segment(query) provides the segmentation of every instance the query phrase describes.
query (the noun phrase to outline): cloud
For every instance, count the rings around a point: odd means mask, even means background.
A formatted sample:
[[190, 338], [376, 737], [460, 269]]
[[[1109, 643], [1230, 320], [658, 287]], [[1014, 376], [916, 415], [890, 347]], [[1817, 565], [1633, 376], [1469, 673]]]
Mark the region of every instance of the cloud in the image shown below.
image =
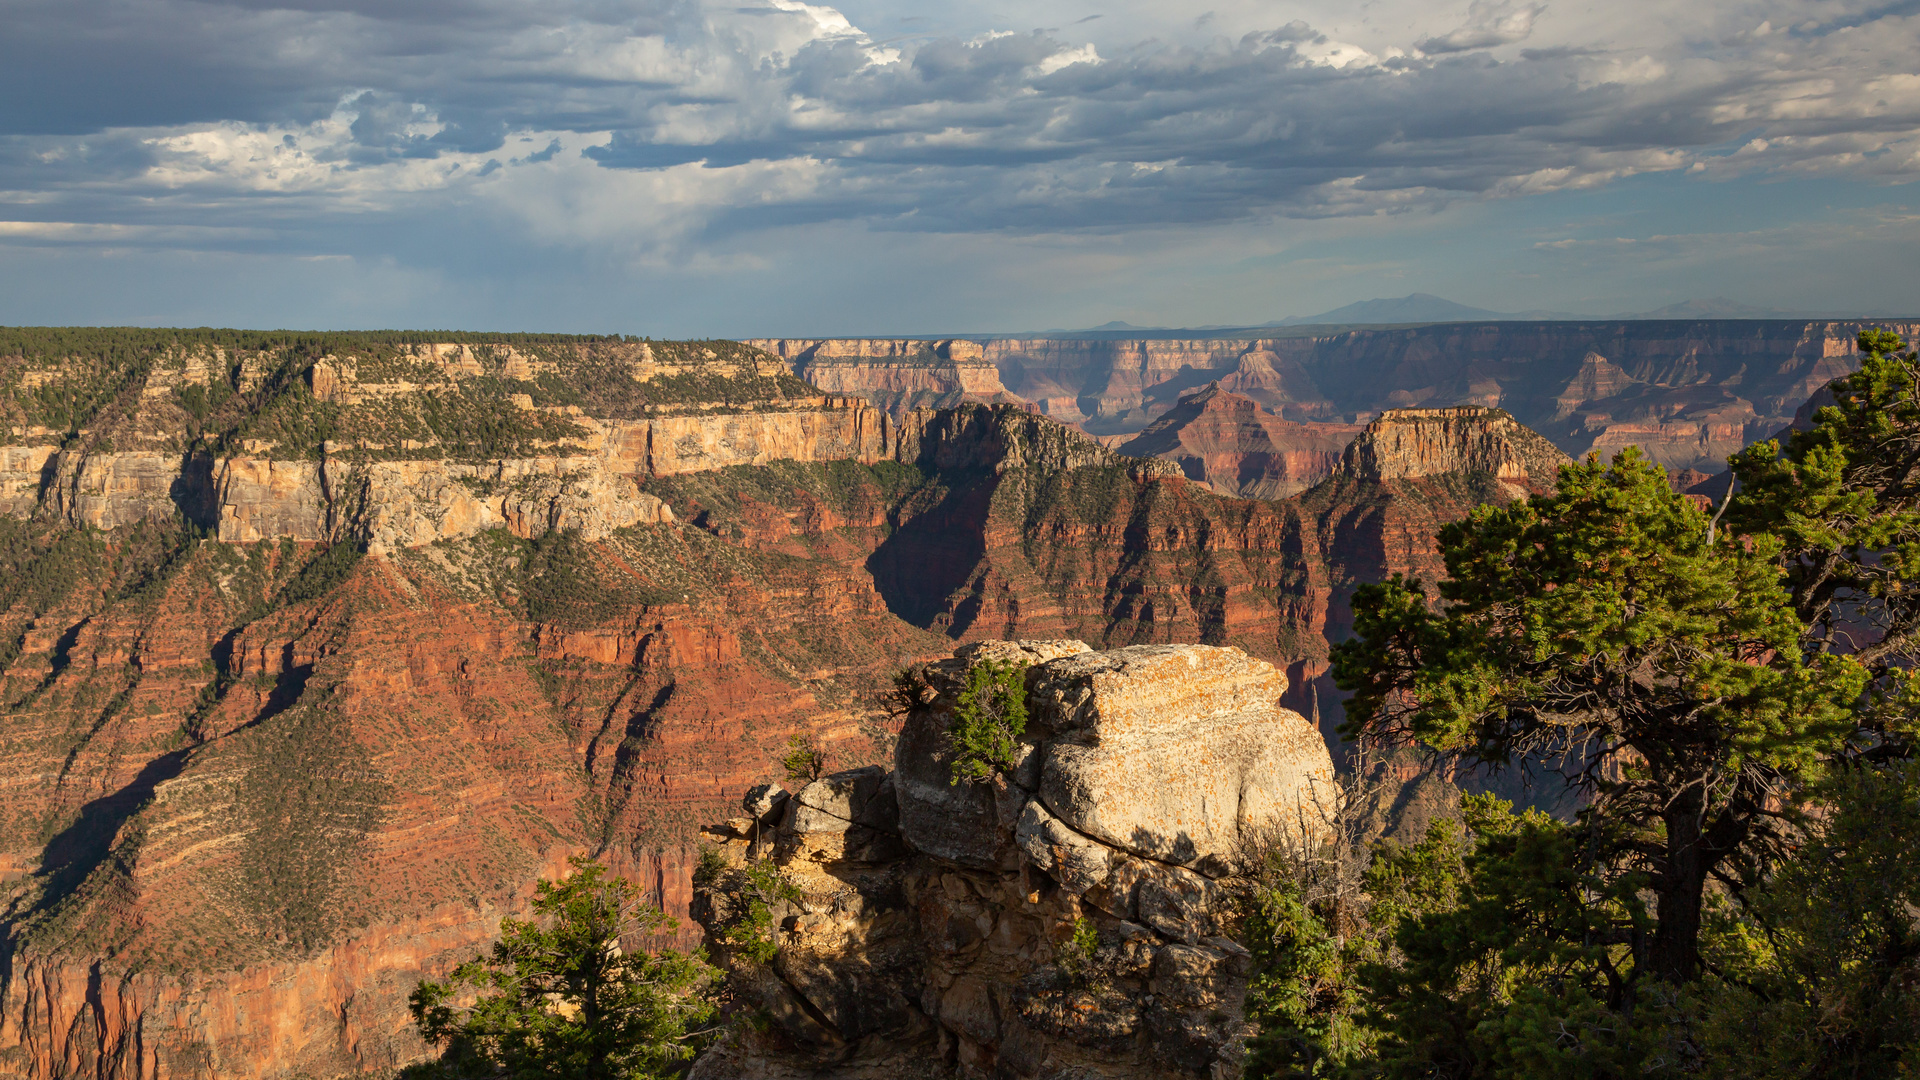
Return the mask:
[[[528, 243], [660, 261], [712, 249], [718, 239], [835, 222], [870, 233], [1024, 235], [1405, 214], [1466, 199], [1511, 199], [1595, 189], [1648, 173], [1685, 172], [1710, 180], [1813, 175], [1891, 184], [1920, 176], [1920, 78], [1908, 72], [1920, 17], [1856, 5], [1809, 30], [1784, 0], [1691, 7], [1670, 32], [1650, 2], [1618, 11], [1618, 38], [1552, 38], [1545, 6], [1475, 0], [1456, 29], [1417, 37], [1423, 5], [1404, 3], [1373, 21], [1406, 26], [1401, 35], [1333, 22], [1249, 23], [1251, 8], [1220, 8], [1203, 38], [1181, 38], [1192, 17], [1167, 15], [1165, 36], [1088, 42], [1070, 17], [1065, 32], [1016, 29], [877, 40], [834, 7], [791, 0], [436, 0], [402, 5], [347, 0], [0, 0], [0, 219], [101, 227], [59, 242], [118, 244], [113, 228], [202, 230], [193, 242], [261, 245], [274, 236], [292, 253], [376, 252], [400, 222], [476, 222]], [[0, 244], [49, 241], [0, 230]], [[1518, 54], [1487, 50], [1527, 41]]]
[[1470, 6], [1466, 23], [1445, 35], [1421, 39], [1415, 46], [1422, 52], [1430, 54], [1454, 53], [1515, 43], [1531, 37], [1534, 21], [1545, 8], [1543, 4], [1520, 6], [1504, 0], [1475, 0]]

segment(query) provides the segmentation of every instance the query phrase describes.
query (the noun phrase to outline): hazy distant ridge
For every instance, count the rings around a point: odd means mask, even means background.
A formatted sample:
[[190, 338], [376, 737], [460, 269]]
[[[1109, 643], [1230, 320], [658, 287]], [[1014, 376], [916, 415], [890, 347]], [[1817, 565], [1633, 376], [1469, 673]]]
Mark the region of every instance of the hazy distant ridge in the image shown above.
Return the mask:
[[1257, 324], [1212, 324], [1189, 327], [1139, 326], [1118, 320], [1080, 330], [1057, 330], [999, 335], [964, 335], [972, 338], [1089, 335], [1117, 337], [1132, 333], [1168, 336], [1190, 333], [1215, 337], [1224, 331], [1251, 331], [1275, 328], [1330, 326], [1375, 326], [1490, 321], [1616, 321], [1639, 320], [1788, 319], [1866, 319], [1895, 316], [1889, 313], [1794, 310], [1755, 307], [1726, 298], [1691, 299], [1647, 311], [1588, 314], [1537, 309], [1506, 312], [1468, 306], [1426, 292], [1395, 298], [1377, 298], [1356, 302], [1313, 315], [1293, 316]]

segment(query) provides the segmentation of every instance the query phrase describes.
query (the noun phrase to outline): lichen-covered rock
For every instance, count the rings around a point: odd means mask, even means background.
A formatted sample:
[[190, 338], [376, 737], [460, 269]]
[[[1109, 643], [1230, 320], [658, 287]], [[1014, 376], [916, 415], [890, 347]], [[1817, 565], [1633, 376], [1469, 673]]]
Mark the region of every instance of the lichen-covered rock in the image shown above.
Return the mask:
[[1278, 824], [1311, 833], [1330, 817], [1333, 795], [1332, 761], [1320, 734], [1303, 717], [1276, 704], [1288, 685], [1283, 672], [1234, 648], [1183, 646], [1139, 646], [1061, 659], [1043, 666], [1032, 690], [1038, 709], [1062, 733], [1047, 747], [1040, 790], [1048, 809], [1067, 826], [1138, 856], [1223, 873], [1251, 831]]
[[1083, 894], [1106, 879], [1115, 856], [1113, 849], [1074, 830], [1049, 813], [1038, 799], [1027, 802], [1017, 825], [1016, 843], [1032, 864], [1048, 872], [1070, 893]]
[[896, 815], [883, 807], [869, 807], [877, 800], [890, 803], [892, 790], [889, 771], [879, 766], [869, 766], [828, 775], [810, 783], [794, 798], [791, 823], [795, 830], [837, 829], [843, 831], [853, 823], [871, 818], [884, 822]]
[[814, 860], [841, 860], [867, 863], [883, 861], [903, 854], [898, 834], [892, 774], [878, 765], [831, 774], [809, 784], [787, 802], [787, 817], [783, 829], [792, 844], [806, 849]]
[[783, 810], [791, 796], [784, 788], [777, 784], [768, 783], [756, 785], [748, 790], [742, 800], [742, 807], [755, 821], [769, 825], [776, 824], [775, 815]]
[[998, 865], [997, 815], [992, 790], [982, 784], [953, 783], [951, 761], [947, 751], [947, 719], [935, 714], [917, 714], [908, 718], [897, 741], [895, 783], [899, 801], [900, 834], [914, 850], [961, 866], [988, 869]]

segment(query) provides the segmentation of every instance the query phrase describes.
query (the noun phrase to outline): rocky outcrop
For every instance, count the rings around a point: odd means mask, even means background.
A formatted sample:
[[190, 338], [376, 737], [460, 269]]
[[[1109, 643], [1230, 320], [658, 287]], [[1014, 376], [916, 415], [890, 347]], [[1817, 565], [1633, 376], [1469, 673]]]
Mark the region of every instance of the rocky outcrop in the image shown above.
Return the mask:
[[[779, 953], [765, 966], [731, 947], [745, 900], [742, 869], [720, 871], [704, 882], [695, 907], [744, 999], [775, 1022], [768, 1032], [744, 1028], [695, 1064], [695, 1078], [834, 1076], [1217, 1077], [1238, 1075], [1244, 1052], [1248, 952], [1228, 937], [1236, 859], [1287, 832], [1309, 840], [1333, 811], [1332, 767], [1325, 744], [1301, 716], [1276, 706], [1285, 675], [1235, 649], [1160, 645], [1094, 652], [1078, 641], [989, 641], [965, 647], [952, 660], [930, 665], [896, 752], [893, 774], [869, 768], [826, 777], [800, 790], [770, 815], [764, 791], [749, 796], [749, 815], [713, 832], [730, 867], [768, 859], [799, 889], [772, 934]], [[988, 661], [1023, 664], [1031, 719], [1018, 764], [987, 783], [953, 784], [945, 735], [969, 666]]]
[[918, 408], [944, 408], [970, 402], [1017, 403], [1001, 383], [999, 372], [978, 343], [966, 340], [832, 339], [807, 341], [781, 340], [753, 340], [746, 343], [787, 361], [796, 375], [827, 393], [856, 395], [898, 417]]
[[[1781, 320], [1676, 320], [1672, 321], [1468, 323], [1328, 332], [1308, 327], [1265, 338], [1106, 339], [990, 339], [981, 343], [1008, 392], [1050, 416], [1098, 435], [1136, 434], [1178, 406], [1181, 398], [1212, 380], [1288, 421], [1365, 422], [1386, 409], [1468, 406], [1504, 409], [1574, 458], [1637, 444], [1665, 467], [1723, 471], [1726, 455], [1783, 427], [1813, 391], [1857, 366], [1854, 340], [1861, 329], [1883, 325], [1911, 339], [1920, 323]], [[850, 374], [845, 392], [861, 390]]]
[[610, 471], [597, 459], [556, 457], [473, 463], [447, 460], [414, 462], [284, 461], [238, 458], [218, 462], [214, 480], [218, 534], [223, 541], [241, 543], [284, 538], [307, 542], [364, 541], [372, 551], [383, 552], [463, 538], [500, 527], [528, 540], [556, 530], [577, 529], [585, 539], [600, 540], [622, 527], [671, 522], [672, 514], [657, 498], [640, 492], [631, 477]]
[[1377, 482], [1416, 479], [1449, 474], [1477, 475], [1547, 487], [1553, 485], [1560, 465], [1571, 460], [1550, 442], [1520, 424], [1502, 410], [1469, 407], [1441, 409], [1397, 409], [1381, 414], [1345, 449], [1339, 471], [1354, 479]]
[[1163, 458], [1177, 463], [1188, 478], [1204, 483], [1219, 493], [1245, 498], [1278, 499], [1306, 490], [1332, 474], [1348, 444], [1360, 430], [1360, 425], [1287, 421], [1270, 414], [1253, 399], [1229, 391], [1217, 382], [1183, 399], [1138, 435], [1117, 445], [1118, 452], [1134, 456]]
[[[214, 495], [221, 539], [242, 542], [283, 537], [315, 543], [355, 537], [387, 550], [460, 538], [503, 526], [526, 538], [554, 529], [578, 528], [591, 540], [630, 525], [671, 521], [671, 511], [635, 486], [651, 478], [774, 462], [913, 460], [919, 453], [919, 430], [930, 414], [916, 413], [900, 424], [876, 409], [845, 399], [826, 399], [818, 409], [791, 409], [604, 422], [578, 418], [591, 434], [579, 445], [540, 457], [481, 460], [365, 460], [347, 449], [314, 462], [237, 457], [213, 462]], [[166, 502], [150, 502], [119, 509], [119, 516], [156, 512]]]

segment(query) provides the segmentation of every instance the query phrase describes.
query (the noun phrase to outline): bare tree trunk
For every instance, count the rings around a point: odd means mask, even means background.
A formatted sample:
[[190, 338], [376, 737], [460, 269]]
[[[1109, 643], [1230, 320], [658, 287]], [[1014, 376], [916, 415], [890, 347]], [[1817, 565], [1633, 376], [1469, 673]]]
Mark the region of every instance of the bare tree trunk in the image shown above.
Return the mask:
[[1690, 794], [1677, 799], [1664, 816], [1667, 832], [1667, 867], [1656, 884], [1656, 927], [1650, 951], [1654, 975], [1675, 984], [1691, 982], [1698, 974], [1701, 913], [1710, 860], [1702, 828], [1703, 798]]

